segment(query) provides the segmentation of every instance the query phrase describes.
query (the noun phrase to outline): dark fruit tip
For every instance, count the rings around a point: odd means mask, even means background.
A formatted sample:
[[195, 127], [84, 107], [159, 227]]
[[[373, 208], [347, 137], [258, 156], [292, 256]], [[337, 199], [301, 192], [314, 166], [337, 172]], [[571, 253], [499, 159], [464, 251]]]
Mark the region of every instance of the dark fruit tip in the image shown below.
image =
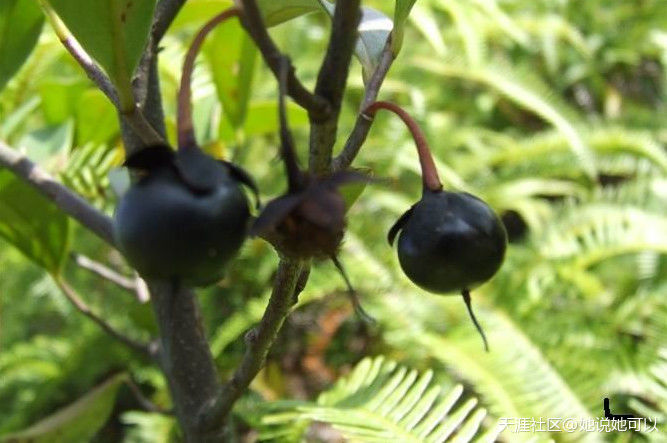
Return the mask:
[[389, 245], [393, 247], [394, 242], [396, 237], [405, 224], [408, 220], [412, 213], [414, 207], [412, 207], [403, 214], [399, 218], [390, 229], [388, 233], [387, 238]]
[[490, 350], [486, 336], [481, 326], [477, 320], [473, 312], [471, 304], [471, 299], [470, 294], [468, 289], [464, 289], [461, 294], [466, 305], [469, 315], [475, 326], [482, 338], [484, 345], [485, 350], [487, 353], [491, 351]]
[[130, 154], [124, 161], [123, 166], [133, 169], [150, 169], [154, 167], [172, 163], [174, 160], [174, 151], [168, 145], [152, 145], [144, 147], [140, 150]]
[[356, 314], [363, 322], [369, 325], [374, 325], [378, 322], [371, 315], [366, 312], [361, 303], [356, 291], [353, 287], [342, 264], [336, 255], [331, 255], [331, 259], [337, 269], [341, 275], [347, 287], [347, 292]]

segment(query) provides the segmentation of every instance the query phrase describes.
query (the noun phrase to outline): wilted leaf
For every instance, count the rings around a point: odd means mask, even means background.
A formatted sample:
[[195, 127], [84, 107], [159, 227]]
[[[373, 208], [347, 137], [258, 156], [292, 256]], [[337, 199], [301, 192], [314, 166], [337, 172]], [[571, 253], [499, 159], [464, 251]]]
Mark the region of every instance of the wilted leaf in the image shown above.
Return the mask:
[[104, 425], [113, 409], [118, 388], [128, 377], [124, 374], [119, 374], [101, 384], [73, 403], [42, 420], [25, 430], [2, 437], [0, 441], [4, 443], [61, 443], [84, 442], [90, 441], [99, 429]]
[[[362, 65], [364, 78], [364, 82], [368, 80], [375, 70], [381, 57], [382, 52], [393, 26], [392, 20], [382, 13], [374, 9], [367, 7], [362, 7], [362, 18], [358, 28], [359, 30], [359, 37], [355, 49], [355, 54]], [[320, 4], [329, 14], [332, 17], [335, 10], [335, 5], [325, 0], [320, 0]]]
[[11, 77], [15, 74], [27, 58], [36, 44], [44, 21], [43, 14], [35, 0], [1, 0], [0, 5], [0, 90], [2, 90]]
[[68, 246], [69, 232], [68, 218], [54, 204], [31, 187], [3, 168], [0, 172], [0, 236], [17, 248], [30, 259], [51, 273], [58, 273], [65, 258]]

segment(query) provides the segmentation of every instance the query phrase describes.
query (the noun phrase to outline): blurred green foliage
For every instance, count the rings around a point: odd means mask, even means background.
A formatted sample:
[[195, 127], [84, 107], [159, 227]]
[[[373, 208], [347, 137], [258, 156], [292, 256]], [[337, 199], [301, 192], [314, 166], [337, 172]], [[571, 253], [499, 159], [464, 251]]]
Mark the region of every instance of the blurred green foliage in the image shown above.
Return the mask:
[[[366, 308], [379, 324], [367, 326], [352, 314], [340, 277], [329, 263], [316, 264], [297, 308], [287, 321], [264, 369], [235, 411], [237, 433], [268, 438], [326, 440], [332, 429], [310, 421], [329, 422], [344, 436], [402, 441], [414, 435], [393, 409], [371, 414], [383, 394], [366, 361], [351, 374], [368, 373], [368, 389], [360, 393], [344, 379], [323, 395], [364, 356], [387, 356], [372, 363], [408, 391], [413, 384], [402, 364], [431, 375], [423, 386], [442, 386], [428, 407], [436, 408], [452, 391], [479, 402], [478, 409], [457, 409], [468, 420], [458, 433], [492, 432], [501, 417], [601, 417], [603, 397], [609, 397], [614, 411], [657, 419], [660, 431], [587, 435], [611, 441], [661, 441], [667, 431], [667, 108], [667, 2], [660, 0], [623, 1], [603, 0], [418, 0], [410, 13], [401, 51], [379, 96], [400, 103], [416, 117], [430, 140], [445, 186], [478, 194], [502, 214], [512, 241], [501, 273], [472, 294], [478, 316], [488, 335], [492, 352], [486, 354], [459, 297], [439, 297], [421, 292], [404, 277], [385, 238], [388, 228], [419, 196], [418, 162], [412, 141], [399, 119], [380, 113], [356, 162], [389, 182], [368, 187], [349, 211], [348, 231], [341, 256]], [[0, 435], [19, 431], [73, 402], [119, 371], [128, 372], [155, 404], [170, 408], [165, 380], [154, 366], [113, 341], [69, 306], [47, 274], [4, 240], [0, 241]], [[0, 138], [26, 153], [104, 211], [111, 213], [115, 200], [107, 174], [122, 162], [118, 124], [112, 108], [64, 51], [50, 29], [45, 29], [28, 61], [0, 94]], [[238, 162], [256, 177], [265, 200], [285, 191], [283, 169], [277, 158], [276, 83], [255, 52], [241, 42], [227, 53], [223, 41], [236, 31], [230, 27], [212, 38], [194, 73], [196, 135], [210, 153]], [[251, 239], [220, 284], [199, 294], [213, 351], [223, 375], [230, 374], [243, 353], [242, 335], [262, 316], [277, 258], [269, 245]], [[96, 277], [67, 258], [63, 272], [93, 309], [129, 335], [145, 338], [156, 332], [150, 307], [137, 301], [134, 294]], [[160, 72], [168, 127], [173, 141], [176, 92], [184, 50], [198, 25], [229, 1], [190, 0], [161, 45]], [[143, 411], [128, 389], [120, 388], [113, 410], [93, 441], [160, 442], [179, 440], [172, 418]], [[313, 85], [327, 41], [329, 21], [323, 12], [299, 17], [271, 29], [272, 36], [292, 57], [305, 84]], [[120, 256], [75, 224], [69, 247], [132, 277]], [[354, 62], [339, 130], [339, 148], [352, 126], [363, 91], [361, 67]], [[303, 163], [307, 149], [307, 116], [294, 105], [289, 116]], [[386, 424], [382, 434], [360, 433], [360, 413]], [[363, 3], [393, 17], [394, 3], [377, 0]], [[535, 437], [507, 430], [498, 438], [512, 442]], [[553, 432], [537, 438], [582, 439], [582, 435]]]

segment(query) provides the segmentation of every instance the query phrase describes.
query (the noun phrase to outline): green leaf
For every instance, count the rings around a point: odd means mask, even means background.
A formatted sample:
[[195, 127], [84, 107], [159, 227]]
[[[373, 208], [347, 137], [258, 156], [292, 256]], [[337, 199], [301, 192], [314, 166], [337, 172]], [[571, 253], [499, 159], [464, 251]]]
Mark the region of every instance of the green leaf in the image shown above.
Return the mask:
[[394, 26], [392, 38], [392, 49], [395, 56], [400, 51], [403, 41], [404, 27], [412, 8], [416, 1], [417, 0], [396, 0], [394, 12]]
[[82, 93], [88, 88], [88, 84], [79, 78], [70, 78], [66, 79], [58, 78], [47, 78], [40, 83], [39, 88], [39, 94], [41, 98], [41, 107], [46, 121], [50, 124], [60, 124], [76, 114], [78, 101]]
[[92, 2], [79, 0], [57, 0], [51, 2], [51, 6], [83, 47], [107, 72], [121, 93], [130, 91], [130, 80], [145, 47], [149, 33], [156, 0], [101, 0]]
[[[276, 133], [279, 129], [277, 103], [273, 101], [257, 101], [249, 104], [247, 116], [243, 126], [243, 131], [246, 136], [253, 136]], [[306, 127], [309, 124], [308, 119], [307, 112], [297, 105], [291, 102], [287, 102], [287, 111], [290, 128]], [[220, 137], [224, 140], [234, 140], [234, 131], [230, 126], [226, 120], [221, 120], [220, 131]]]
[[0, 441], [8, 443], [65, 443], [90, 441], [107, 420], [113, 408], [118, 389], [128, 376], [124, 374], [119, 374], [106, 381], [73, 403], [22, 431], [2, 437]]
[[[294, 428], [305, 430], [309, 421], [329, 423], [349, 440], [364, 442], [398, 441], [405, 442], [444, 442], [456, 431], [456, 437], [462, 441], [469, 441], [473, 436], [481, 434], [480, 426], [487, 412], [483, 409], [476, 409], [477, 399], [462, 397], [464, 390], [460, 384], [446, 391], [433, 382], [433, 371], [428, 371], [422, 374], [380, 357], [372, 359], [366, 358], [359, 363], [350, 374], [340, 380], [329, 390], [321, 394], [315, 404], [306, 402], [275, 402], [257, 405], [259, 409], [266, 409], [260, 419], [260, 439], [270, 439], [289, 436], [294, 438]], [[490, 428], [490, 435], [497, 436], [498, 432]]]
[[103, 144], [119, 132], [119, 126], [117, 114], [114, 107], [107, 99], [102, 92], [96, 89], [89, 89], [80, 96], [77, 105], [76, 119], [77, 125], [77, 145], [81, 146], [88, 143], [99, 144]]
[[252, 81], [257, 59], [257, 49], [251, 39], [237, 21], [231, 21], [217, 28], [205, 48], [205, 53], [211, 67], [212, 74], [218, 97], [223, 105], [224, 116], [233, 128], [237, 129], [242, 126], [246, 116]]
[[0, 4], [0, 91], [23, 64], [37, 43], [44, 19], [43, 15], [35, 0], [3, 0]]
[[265, 23], [269, 27], [274, 26], [297, 17], [308, 13], [320, 11], [322, 9], [317, 0], [284, 0], [280, 1], [272, 0], [258, 0], [257, 2]]
[[18, 249], [31, 260], [51, 273], [58, 273], [65, 258], [68, 249], [69, 229], [68, 219], [52, 202], [6, 170], [0, 170], [0, 236]]
[[36, 163], [48, 166], [59, 160], [56, 156], [67, 152], [70, 148], [72, 144], [74, 129], [71, 121], [66, 121], [60, 124], [41, 128], [29, 132], [22, 137], [18, 143], [18, 146], [25, 150], [29, 159]]

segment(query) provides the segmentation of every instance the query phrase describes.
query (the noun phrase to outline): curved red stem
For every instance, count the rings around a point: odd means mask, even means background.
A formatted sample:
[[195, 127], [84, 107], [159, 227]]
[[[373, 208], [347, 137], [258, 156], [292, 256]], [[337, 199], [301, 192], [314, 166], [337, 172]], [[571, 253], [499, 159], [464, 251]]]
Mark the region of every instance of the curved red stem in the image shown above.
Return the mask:
[[239, 12], [237, 8], [233, 7], [226, 10], [209, 20], [197, 33], [186, 54], [183, 66], [179, 92], [177, 102], [177, 122], [178, 144], [179, 148], [183, 148], [187, 146], [196, 146], [196, 142], [192, 118], [191, 87], [191, 79], [194, 67], [194, 61], [202, 45], [205, 38], [217, 25], [231, 17], [238, 16]]
[[377, 110], [382, 109], [388, 110], [394, 113], [400, 117], [409, 129], [415, 142], [421, 167], [423, 184], [424, 188], [434, 192], [440, 191], [442, 187], [432, 155], [427, 141], [423, 133], [418, 125], [412, 117], [403, 109], [399, 106], [393, 103], [384, 101], [376, 101], [367, 107], [362, 113], [373, 119]]

